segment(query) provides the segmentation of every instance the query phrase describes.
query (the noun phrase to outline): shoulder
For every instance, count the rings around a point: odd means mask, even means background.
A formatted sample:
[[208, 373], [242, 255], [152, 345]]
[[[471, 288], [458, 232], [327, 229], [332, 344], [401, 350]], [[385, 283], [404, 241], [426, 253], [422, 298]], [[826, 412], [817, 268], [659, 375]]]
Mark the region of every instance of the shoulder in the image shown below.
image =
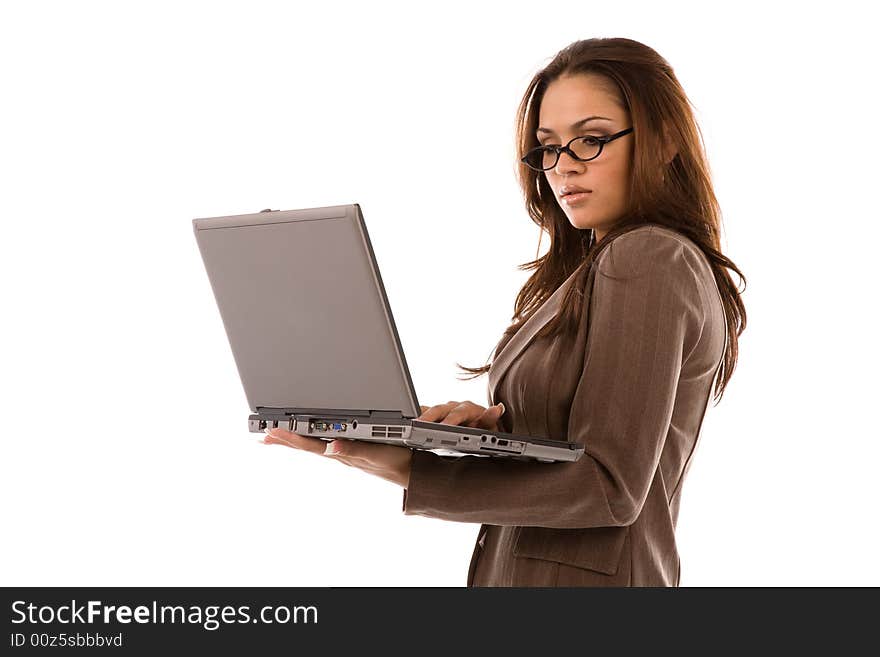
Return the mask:
[[646, 224], [625, 233], [614, 239], [599, 256], [596, 263], [597, 273], [607, 277], [625, 279], [636, 278], [650, 274], [664, 274], [687, 278], [695, 279], [699, 260], [702, 256], [702, 252], [690, 239], [674, 230], [655, 224]]

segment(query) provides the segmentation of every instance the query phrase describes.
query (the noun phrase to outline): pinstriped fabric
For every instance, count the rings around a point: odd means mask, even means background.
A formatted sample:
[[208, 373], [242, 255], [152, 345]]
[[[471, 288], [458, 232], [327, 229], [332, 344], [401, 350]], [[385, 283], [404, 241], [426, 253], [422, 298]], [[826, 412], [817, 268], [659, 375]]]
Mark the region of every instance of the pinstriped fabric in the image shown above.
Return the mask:
[[[578, 462], [549, 464], [496, 459], [442, 457], [428, 452], [414, 452], [409, 488], [404, 495], [404, 513], [479, 524], [482, 546], [476, 545], [468, 579], [484, 585], [675, 585], [678, 580], [678, 558], [674, 537], [675, 514], [667, 497], [666, 481], [680, 483], [702, 421], [706, 396], [724, 345], [724, 320], [719, 298], [705, 293], [715, 281], [702, 253], [685, 238], [663, 227], [645, 226], [616, 239], [597, 262], [591, 288], [583, 291], [589, 301], [576, 335], [532, 339], [557, 310], [561, 294], [553, 294], [527, 325], [503, 347], [494, 361], [489, 394], [506, 405], [505, 430], [584, 443], [586, 452]], [[542, 561], [564, 567], [540, 567]]]

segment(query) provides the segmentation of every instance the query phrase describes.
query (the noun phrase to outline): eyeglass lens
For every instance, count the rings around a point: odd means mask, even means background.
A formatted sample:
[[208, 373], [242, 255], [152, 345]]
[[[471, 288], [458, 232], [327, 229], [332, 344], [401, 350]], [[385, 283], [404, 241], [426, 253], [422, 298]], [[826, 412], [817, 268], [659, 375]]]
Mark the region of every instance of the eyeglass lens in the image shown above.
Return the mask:
[[[542, 147], [531, 151], [527, 154], [526, 159], [527, 163], [535, 168], [544, 169], [552, 168], [556, 163], [556, 153], [551, 147]], [[600, 149], [600, 143], [593, 138], [589, 137], [584, 137], [573, 141], [570, 145], [571, 150], [575, 153], [578, 158], [585, 159], [590, 159], [596, 157]]]

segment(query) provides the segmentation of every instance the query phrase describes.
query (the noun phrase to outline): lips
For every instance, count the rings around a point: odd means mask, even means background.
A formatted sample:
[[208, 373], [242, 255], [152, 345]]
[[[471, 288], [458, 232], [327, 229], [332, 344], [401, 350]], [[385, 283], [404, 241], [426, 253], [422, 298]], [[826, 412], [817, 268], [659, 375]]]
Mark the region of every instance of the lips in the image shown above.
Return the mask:
[[593, 191], [576, 185], [565, 185], [560, 190], [560, 197], [564, 197], [571, 194], [580, 193], [588, 193]]

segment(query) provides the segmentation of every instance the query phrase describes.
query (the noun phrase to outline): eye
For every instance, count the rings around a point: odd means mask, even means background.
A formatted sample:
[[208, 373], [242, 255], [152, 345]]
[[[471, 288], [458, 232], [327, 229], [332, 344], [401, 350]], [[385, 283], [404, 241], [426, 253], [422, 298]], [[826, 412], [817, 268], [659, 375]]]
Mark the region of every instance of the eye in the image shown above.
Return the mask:
[[[579, 138], [582, 139], [589, 143], [594, 145], [598, 143], [598, 136], [606, 136], [603, 134], [601, 135], [584, 135]], [[539, 146], [543, 147], [560, 146], [560, 144], [554, 143], [541, 143], [539, 139]]]

